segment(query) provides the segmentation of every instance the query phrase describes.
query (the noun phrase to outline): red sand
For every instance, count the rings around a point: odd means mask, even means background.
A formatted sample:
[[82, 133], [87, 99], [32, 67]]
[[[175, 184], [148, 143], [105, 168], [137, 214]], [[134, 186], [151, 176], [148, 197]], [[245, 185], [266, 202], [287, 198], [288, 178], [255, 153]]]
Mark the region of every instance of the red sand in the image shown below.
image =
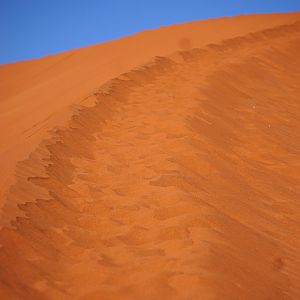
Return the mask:
[[[300, 252], [299, 166], [300, 26], [300, 13], [295, 14], [243, 16], [183, 24], [145, 32], [119, 40], [31, 61], [0, 66], [0, 126], [5, 129], [1, 141], [2, 229], [0, 233], [0, 299], [267, 299], [300, 299]], [[130, 70], [148, 61], [142, 68]]]

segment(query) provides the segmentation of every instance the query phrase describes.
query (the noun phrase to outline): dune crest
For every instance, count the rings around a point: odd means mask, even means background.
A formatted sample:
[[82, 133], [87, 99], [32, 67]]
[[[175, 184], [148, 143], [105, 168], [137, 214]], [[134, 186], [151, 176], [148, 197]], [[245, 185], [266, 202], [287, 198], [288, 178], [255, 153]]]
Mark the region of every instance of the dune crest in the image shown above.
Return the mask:
[[0, 299], [9, 299], [203, 299], [300, 299], [299, 206], [299, 135], [300, 57], [300, 23], [296, 22], [230, 39], [201, 48], [179, 51], [167, 57], [156, 57], [150, 63], [121, 75], [90, 95], [91, 105], [78, 107], [66, 127], [56, 129], [28, 158], [18, 164], [15, 183], [9, 191], [3, 210], [3, 227], [0, 232]]

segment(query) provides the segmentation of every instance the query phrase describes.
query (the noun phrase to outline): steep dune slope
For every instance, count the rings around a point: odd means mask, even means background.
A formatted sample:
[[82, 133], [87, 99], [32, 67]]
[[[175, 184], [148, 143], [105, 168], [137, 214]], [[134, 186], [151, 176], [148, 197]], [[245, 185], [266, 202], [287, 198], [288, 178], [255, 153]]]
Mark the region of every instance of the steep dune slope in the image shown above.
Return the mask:
[[0, 147], [0, 162], [2, 171], [4, 175], [0, 176], [0, 206], [2, 206], [7, 188], [14, 180], [13, 176], [16, 163], [25, 159], [46, 136], [48, 130], [55, 126], [60, 125], [69, 118], [72, 112], [68, 109], [70, 105], [93, 101], [89, 96], [105, 82], [141, 64], [145, 63], [155, 56], [165, 56], [177, 50], [187, 50], [192, 48], [201, 47], [210, 43], [217, 43], [224, 39], [230, 38], [271, 27], [294, 22], [299, 19], [299, 13], [284, 14], [243, 16], [231, 18], [223, 18], [177, 25], [144, 32], [128, 37], [107, 43], [70, 51], [36, 60], [0, 66], [0, 128], [6, 128], [1, 132]]
[[94, 93], [95, 105], [79, 107], [66, 127], [58, 129], [33, 152], [28, 159], [17, 165], [17, 181], [10, 190], [3, 211], [4, 226], [0, 233], [0, 299], [7, 299], [223, 299], [300, 299], [300, 240], [299, 175], [300, 123], [299, 117], [300, 75], [300, 23], [296, 22], [236, 38], [202, 48], [178, 52], [166, 58], [158, 57], [144, 67], [125, 73]]

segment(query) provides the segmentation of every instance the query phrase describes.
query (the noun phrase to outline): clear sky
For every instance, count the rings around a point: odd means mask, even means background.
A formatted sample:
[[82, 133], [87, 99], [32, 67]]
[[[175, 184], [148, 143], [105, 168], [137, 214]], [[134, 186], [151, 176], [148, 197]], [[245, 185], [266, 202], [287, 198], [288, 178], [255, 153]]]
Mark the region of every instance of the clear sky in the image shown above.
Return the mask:
[[300, 10], [300, 0], [0, 0], [0, 64], [10, 62], [38, 57], [70, 49], [115, 39], [124, 36], [143, 30], [171, 24], [223, 16], [229, 16], [241, 14], [297, 11]]

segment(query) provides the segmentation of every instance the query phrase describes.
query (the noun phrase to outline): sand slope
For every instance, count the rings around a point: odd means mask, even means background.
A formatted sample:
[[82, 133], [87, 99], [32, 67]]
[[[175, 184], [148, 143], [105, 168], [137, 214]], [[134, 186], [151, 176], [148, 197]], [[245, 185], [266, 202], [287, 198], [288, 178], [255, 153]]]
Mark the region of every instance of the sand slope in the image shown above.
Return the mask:
[[[300, 299], [300, 253], [299, 162], [300, 126], [299, 114], [300, 78], [300, 23], [288, 20], [286, 25], [278, 25], [273, 19], [273, 28], [233, 38], [205, 47], [177, 52], [167, 57], [157, 57], [144, 66], [125, 73], [94, 92], [89, 100], [96, 99], [95, 105], [79, 107], [66, 126], [56, 130], [35, 149], [26, 160], [19, 162], [16, 171], [16, 181], [9, 190], [3, 210], [3, 227], [0, 233], [0, 299], [249, 299]], [[283, 16], [274, 16], [279, 20], [284, 21]]]
[[0, 145], [0, 163], [5, 176], [0, 176], [0, 208], [3, 203], [4, 193], [13, 181], [14, 169], [17, 162], [26, 158], [46, 136], [49, 129], [62, 124], [69, 118], [72, 113], [69, 109], [70, 105], [86, 102], [88, 97], [104, 83], [131, 69], [147, 62], [154, 56], [165, 56], [177, 50], [186, 50], [197, 47], [201, 47], [210, 43], [217, 43], [223, 40], [266, 28], [294, 22], [299, 19], [299, 12], [289, 14], [257, 15], [215, 19], [171, 26], [144, 32], [118, 40], [81, 49], [70, 51], [36, 60], [0, 66], [0, 128], [6, 128], [1, 132]]

